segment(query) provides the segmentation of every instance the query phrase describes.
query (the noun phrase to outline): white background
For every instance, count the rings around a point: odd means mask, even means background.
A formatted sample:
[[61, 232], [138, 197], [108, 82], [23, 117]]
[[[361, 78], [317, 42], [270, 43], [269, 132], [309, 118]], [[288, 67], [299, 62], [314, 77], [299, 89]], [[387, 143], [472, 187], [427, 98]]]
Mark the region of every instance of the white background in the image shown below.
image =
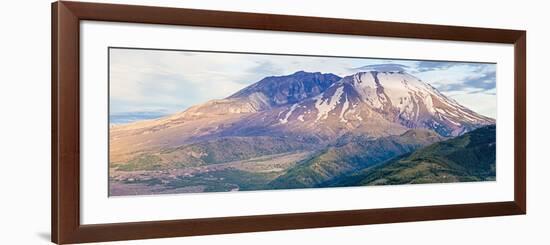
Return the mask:
[[[548, 64], [550, 34], [544, 23], [550, 21], [542, 1], [524, 1], [507, 4], [502, 1], [465, 1], [444, 3], [437, 1], [345, 1], [293, 1], [289, 0], [249, 1], [200, 1], [125, 1], [125, 3], [136, 3], [197, 8], [350, 18], [505, 28], [528, 29], [528, 37], [528, 215], [522, 216], [422, 222], [275, 232], [271, 232], [135, 241], [116, 244], [259, 244], [303, 243], [330, 244], [338, 242], [349, 244], [381, 243], [392, 244], [402, 243], [445, 244], [472, 244], [549, 243], [547, 236], [550, 200], [547, 189], [550, 185], [549, 170], [546, 149], [548, 135], [545, 97], [550, 88], [546, 72]], [[0, 211], [2, 234], [0, 240], [4, 244], [47, 244], [49, 239], [50, 193], [50, 105], [49, 84], [50, 74], [50, 1], [15, 1], [4, 5], [0, 23], [2, 29], [1, 48], [2, 66], [1, 70], [3, 87], [0, 92], [2, 114], [1, 127], [3, 176], [0, 180], [3, 194]]]
[[[81, 152], [81, 224], [90, 224], [215, 217], [343, 210], [485, 202], [513, 201], [513, 127], [514, 115], [512, 110], [514, 93], [513, 76], [513, 45], [457, 42], [429, 41], [333, 35], [302, 34], [283, 32], [262, 32], [246, 30], [231, 30], [216, 28], [176, 27], [172, 26], [94, 22], [85, 21], [81, 25]], [[296, 53], [322, 55], [387, 57], [414, 59], [497, 62], [497, 97], [498, 101], [497, 116], [497, 181], [471, 183], [384, 186], [375, 187], [331, 188], [223, 193], [114, 197], [108, 198], [107, 173], [108, 165], [107, 84], [107, 50], [108, 46], [139, 47], [149, 47], [171, 49], [212, 50], [278, 53]]]

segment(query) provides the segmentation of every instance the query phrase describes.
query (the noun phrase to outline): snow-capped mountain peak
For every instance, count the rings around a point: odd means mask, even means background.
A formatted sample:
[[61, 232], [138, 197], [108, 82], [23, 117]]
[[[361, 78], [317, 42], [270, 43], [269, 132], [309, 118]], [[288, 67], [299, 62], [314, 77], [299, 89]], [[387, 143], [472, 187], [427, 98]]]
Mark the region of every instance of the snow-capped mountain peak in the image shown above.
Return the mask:
[[[371, 71], [367, 72], [360, 72], [343, 78], [328, 88], [322, 93], [310, 99], [289, 106], [289, 110], [281, 114], [285, 117], [281, 122], [288, 123], [292, 118], [301, 119], [296, 123], [307, 124], [309, 120], [317, 124], [330, 124], [339, 123], [351, 128], [360, 127], [365, 118], [383, 118], [391, 123], [395, 123], [408, 128], [425, 128], [434, 130], [444, 136], [456, 136], [480, 126], [494, 123], [493, 119], [482, 116], [470, 110], [447, 97], [425, 82], [406, 72], [386, 72]], [[307, 114], [298, 115], [299, 111], [303, 111]]]

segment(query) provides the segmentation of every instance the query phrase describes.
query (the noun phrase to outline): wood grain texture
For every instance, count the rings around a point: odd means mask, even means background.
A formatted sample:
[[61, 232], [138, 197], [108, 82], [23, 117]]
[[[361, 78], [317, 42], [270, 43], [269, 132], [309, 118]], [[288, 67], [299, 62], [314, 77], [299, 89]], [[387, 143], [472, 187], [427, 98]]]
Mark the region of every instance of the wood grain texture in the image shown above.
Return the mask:
[[[522, 214], [526, 213], [526, 144], [525, 140], [526, 114], [526, 35], [525, 31], [449, 26], [341, 19], [232, 12], [89, 3], [63, 1], [52, 4], [52, 170], [52, 241], [59, 244], [184, 236], [310, 228], [403, 222]], [[81, 20], [87, 20], [229, 28], [370, 36], [501, 43], [514, 44], [515, 56], [515, 170], [514, 201], [504, 202], [360, 210], [234, 217], [90, 225], [80, 225], [80, 151], [79, 42], [79, 24]]]
[[54, 199], [57, 204], [51, 212], [57, 216], [52, 218], [56, 219], [57, 226], [54, 234], [52, 229], [52, 237], [60, 243], [75, 239], [71, 237], [76, 234], [80, 226], [79, 215], [79, 195], [80, 173], [79, 168], [80, 159], [79, 152], [80, 148], [79, 127], [80, 123], [79, 104], [79, 23], [78, 19], [63, 3], [59, 2], [54, 6], [56, 22], [55, 37], [57, 41], [55, 49], [56, 53], [54, 56], [56, 60], [54, 71], [57, 78], [52, 89], [56, 91], [52, 107], [56, 113], [52, 116], [56, 142], [52, 148], [57, 152], [51, 154], [55, 157], [53, 170], [57, 176], [52, 176], [55, 186]]
[[327, 18], [283, 15], [233, 12], [174, 8], [126, 5], [64, 2], [79, 18], [89, 20], [158, 24], [197, 26], [279, 31], [302, 32], [335, 34], [379, 36], [386, 37], [415, 38], [445, 40], [508, 43], [513, 43], [522, 33], [512, 30], [450, 26], [390, 22]]
[[51, 19], [51, 238], [53, 242], [58, 242], [58, 197], [57, 192], [58, 184], [57, 186], [58, 174], [58, 137], [57, 135], [58, 131], [57, 127], [58, 119], [58, 112], [57, 101], [58, 97], [57, 86], [58, 82], [57, 69], [58, 60], [57, 49], [57, 36], [58, 30], [57, 26], [58, 22], [57, 17], [58, 4], [54, 3], [52, 4]]
[[515, 133], [514, 152], [514, 198], [516, 203], [524, 215], [526, 212], [526, 95], [526, 32], [522, 32], [521, 36], [516, 41], [514, 45], [514, 61], [515, 65], [514, 72], [515, 76], [514, 81], [515, 91], [514, 111], [515, 115], [514, 128]]

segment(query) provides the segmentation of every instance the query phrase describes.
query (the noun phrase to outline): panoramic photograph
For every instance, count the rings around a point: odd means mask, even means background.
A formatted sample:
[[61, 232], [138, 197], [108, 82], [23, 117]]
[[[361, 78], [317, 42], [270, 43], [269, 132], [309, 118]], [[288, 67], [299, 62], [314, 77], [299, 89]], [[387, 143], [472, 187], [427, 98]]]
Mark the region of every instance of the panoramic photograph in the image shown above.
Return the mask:
[[124, 196], [193, 193], [249, 191], [341, 187], [474, 182], [496, 180], [496, 63], [491, 63], [400, 59], [320, 56], [122, 48], [109, 48], [109, 196]]

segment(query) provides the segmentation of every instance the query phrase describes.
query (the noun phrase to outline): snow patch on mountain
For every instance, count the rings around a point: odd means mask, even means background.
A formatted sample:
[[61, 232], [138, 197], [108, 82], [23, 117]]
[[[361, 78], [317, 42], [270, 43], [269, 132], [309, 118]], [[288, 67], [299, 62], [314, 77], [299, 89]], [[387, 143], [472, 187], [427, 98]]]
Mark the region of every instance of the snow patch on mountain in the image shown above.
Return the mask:
[[288, 121], [289, 118], [297, 107], [298, 107], [299, 104], [297, 103], [295, 104], [293, 104], [290, 109], [286, 114], [284, 118], [283, 119], [279, 119], [279, 120], [281, 124], [285, 124], [289, 122]]
[[348, 121], [344, 118], [345, 114], [348, 109], [349, 105], [349, 101], [347, 95], [345, 95], [345, 100], [343, 104], [339, 118], [340, 118], [340, 122], [347, 123]]
[[336, 90], [332, 96], [333, 97], [327, 98], [323, 97], [323, 94], [317, 97], [315, 97], [315, 108], [316, 108], [318, 112], [316, 122], [320, 120], [325, 119], [328, 117], [329, 112], [330, 112], [340, 103], [340, 99], [343, 93], [344, 93], [344, 89], [343, 86], [339, 86]]

